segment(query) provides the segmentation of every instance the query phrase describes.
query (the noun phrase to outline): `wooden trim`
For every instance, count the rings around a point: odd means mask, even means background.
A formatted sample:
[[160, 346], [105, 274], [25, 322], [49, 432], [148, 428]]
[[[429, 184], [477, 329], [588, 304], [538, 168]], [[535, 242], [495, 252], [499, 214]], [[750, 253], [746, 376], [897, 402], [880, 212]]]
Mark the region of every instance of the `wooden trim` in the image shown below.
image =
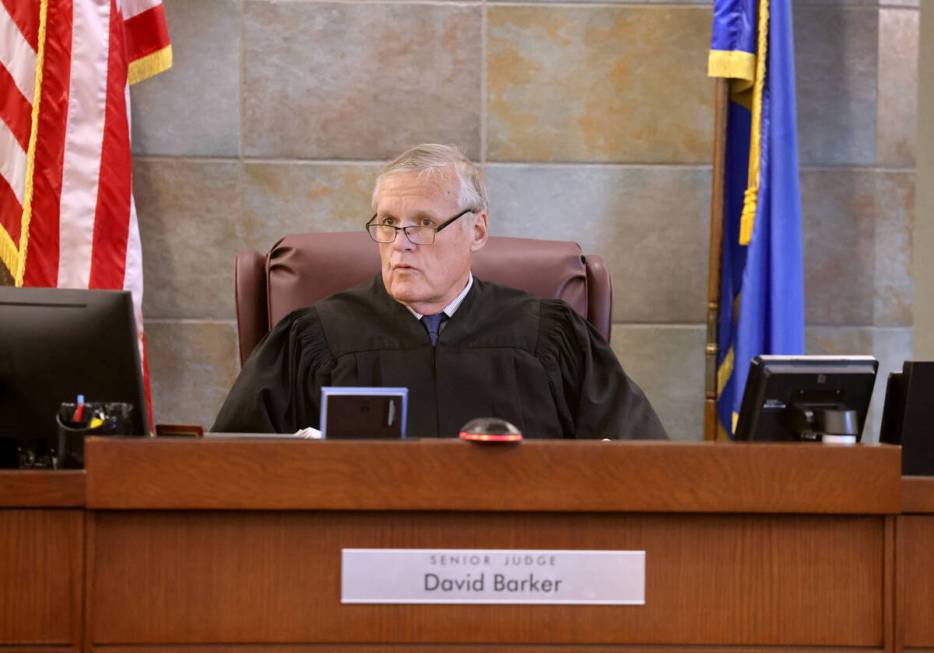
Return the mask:
[[0, 507], [57, 507], [62, 508], [83, 506], [85, 501], [85, 472], [81, 471], [0, 470]]
[[76, 544], [80, 550], [80, 554], [78, 570], [78, 581], [72, 595], [72, 603], [75, 607], [75, 611], [71, 641], [74, 645], [77, 652], [86, 650], [84, 642], [85, 630], [85, 611], [87, 584], [89, 577], [87, 573], [87, 562], [89, 555], [93, 550], [88, 540], [88, 530], [89, 514], [86, 510], [81, 513], [81, 532]]
[[27, 644], [0, 644], [0, 653], [14, 652], [19, 653], [79, 653], [82, 649], [66, 646], [50, 646], [40, 645], [34, 646]]
[[907, 595], [906, 591], [905, 536], [904, 520], [898, 516], [895, 521], [895, 586], [893, 590], [893, 605], [895, 617], [893, 639], [893, 650], [897, 653], [901, 653], [904, 649], [904, 616], [902, 612], [905, 608]]
[[95, 546], [96, 512], [88, 510], [85, 514], [85, 530], [84, 544], [85, 550], [83, 570], [84, 576], [80, 606], [81, 610], [81, 652], [90, 653], [93, 647], [93, 634], [92, 630], [94, 605], [91, 599], [94, 595], [95, 565], [96, 550]]
[[[734, 646], [676, 645], [572, 645], [511, 644], [507, 645], [420, 644], [389, 644], [385, 645], [369, 644], [286, 644], [280, 645], [228, 644], [216, 645], [193, 646], [189, 645], [97, 645], [89, 653], [155, 653], [159, 652], [184, 653], [215, 653], [233, 651], [248, 651], [252, 653], [318, 653], [324, 651], [338, 651], [342, 653], [386, 653], [451, 651], [458, 653], [676, 653], [680, 651], [698, 653], [881, 653], [883, 649], [874, 647], [801, 647], [795, 646], [761, 647], [741, 645]], [[921, 653], [934, 649], [911, 649]]]
[[895, 597], [896, 587], [896, 521], [896, 515], [884, 516], [883, 537], [883, 593], [882, 602], [883, 610], [882, 619], [883, 647], [886, 653], [895, 653], [896, 629]]
[[901, 512], [907, 514], [916, 513], [921, 514], [934, 513], [934, 477], [918, 476], [905, 476], [902, 482], [902, 501]]
[[190, 509], [539, 511], [701, 512], [895, 514], [901, 506], [900, 448], [885, 445], [846, 447], [798, 444], [560, 441], [526, 441], [517, 445], [479, 445], [456, 440], [392, 441], [308, 441], [304, 440], [91, 438], [87, 443], [88, 507], [96, 509]]

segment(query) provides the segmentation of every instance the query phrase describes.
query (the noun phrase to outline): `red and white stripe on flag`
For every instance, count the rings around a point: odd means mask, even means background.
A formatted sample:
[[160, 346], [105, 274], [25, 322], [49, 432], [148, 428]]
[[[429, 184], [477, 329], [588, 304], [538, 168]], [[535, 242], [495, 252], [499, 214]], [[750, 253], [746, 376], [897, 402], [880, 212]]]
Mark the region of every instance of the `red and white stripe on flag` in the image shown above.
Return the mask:
[[132, 193], [129, 86], [169, 68], [173, 58], [161, 0], [0, 0], [0, 260], [17, 286], [125, 289], [133, 292], [144, 362], [146, 358], [142, 327], [142, 263], [138, 224]]

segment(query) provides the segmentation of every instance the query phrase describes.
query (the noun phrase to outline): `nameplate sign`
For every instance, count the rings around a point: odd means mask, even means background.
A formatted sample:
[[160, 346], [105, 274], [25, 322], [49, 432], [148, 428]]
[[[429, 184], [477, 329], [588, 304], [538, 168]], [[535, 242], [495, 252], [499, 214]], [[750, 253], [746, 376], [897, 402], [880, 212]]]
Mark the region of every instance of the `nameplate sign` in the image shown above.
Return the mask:
[[351, 604], [537, 604], [568, 605], [643, 605], [645, 601], [645, 551], [434, 549], [342, 549], [341, 602]]

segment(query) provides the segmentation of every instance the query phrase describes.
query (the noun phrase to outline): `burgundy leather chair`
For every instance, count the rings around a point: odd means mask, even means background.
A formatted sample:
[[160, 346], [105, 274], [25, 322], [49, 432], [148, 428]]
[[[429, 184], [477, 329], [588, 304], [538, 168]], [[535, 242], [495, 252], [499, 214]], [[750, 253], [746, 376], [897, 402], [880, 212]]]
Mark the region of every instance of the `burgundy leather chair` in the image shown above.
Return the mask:
[[[247, 250], [239, 252], [236, 263], [236, 305], [241, 363], [246, 360], [256, 345], [278, 321], [295, 309], [308, 306], [330, 295], [359, 284], [379, 272], [378, 246], [363, 231], [336, 233], [305, 233], [288, 235], [275, 244], [268, 254]], [[576, 242], [490, 237], [485, 247], [474, 254], [473, 271], [478, 278], [522, 289], [542, 298], [561, 298], [588, 320], [608, 342], [610, 337], [612, 306], [612, 289], [610, 277], [601, 257], [594, 255], [584, 256]]]

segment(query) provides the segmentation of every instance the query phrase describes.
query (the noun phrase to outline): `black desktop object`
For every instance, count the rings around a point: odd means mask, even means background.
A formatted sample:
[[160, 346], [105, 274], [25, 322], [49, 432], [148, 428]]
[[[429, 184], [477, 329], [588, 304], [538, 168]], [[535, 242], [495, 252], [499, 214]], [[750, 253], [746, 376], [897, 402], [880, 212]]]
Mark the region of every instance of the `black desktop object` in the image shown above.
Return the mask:
[[879, 361], [870, 356], [756, 356], [751, 363], [735, 435], [736, 440], [787, 441], [859, 441], [865, 422]]
[[906, 406], [906, 391], [907, 380], [910, 376], [909, 368], [910, 362], [905, 361], [902, 372], [891, 372], [888, 377], [886, 387], [883, 414], [880, 427], [880, 441], [885, 443], [899, 445], [902, 441], [902, 435]]
[[56, 415], [62, 403], [75, 401], [79, 394], [84, 395], [88, 402], [125, 402], [133, 405], [130, 421], [130, 434], [144, 434], [149, 430], [131, 293], [114, 291], [0, 287], [0, 439], [51, 438], [57, 435]]
[[934, 361], [905, 361], [902, 372], [890, 373], [888, 380], [880, 436], [880, 442], [902, 445], [902, 469], [904, 475], [934, 475]]

